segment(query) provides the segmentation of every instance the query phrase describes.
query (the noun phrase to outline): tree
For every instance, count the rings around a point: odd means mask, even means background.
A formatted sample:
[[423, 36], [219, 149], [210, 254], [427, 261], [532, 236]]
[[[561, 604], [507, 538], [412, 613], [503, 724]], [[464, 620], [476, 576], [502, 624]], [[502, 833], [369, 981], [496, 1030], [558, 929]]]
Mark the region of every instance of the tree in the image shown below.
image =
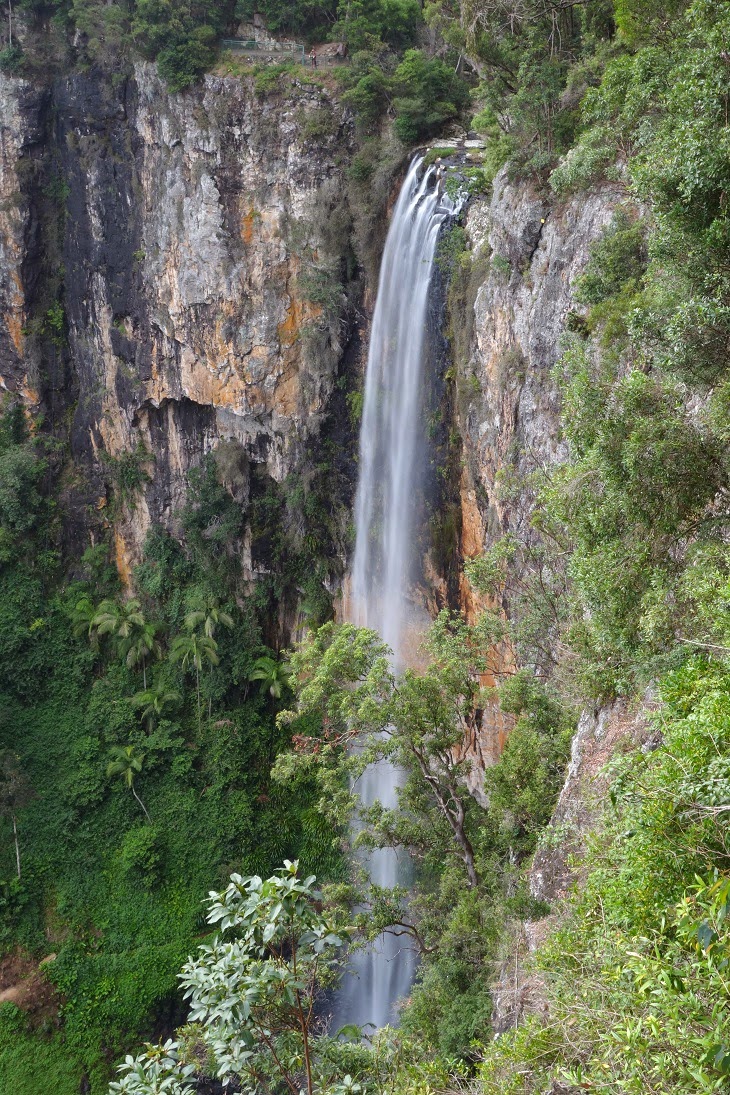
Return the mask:
[[120, 1071], [123, 1077], [109, 1089], [119, 1095], [153, 1095], [157, 1092], [193, 1092], [198, 1074], [214, 1075], [224, 1084], [239, 1080], [243, 1090], [335, 1095], [361, 1090], [349, 1077], [333, 1083], [328, 1074], [332, 1066], [319, 1059], [318, 1048], [323, 1042], [314, 1032], [316, 990], [323, 974], [335, 965], [342, 942], [319, 907], [321, 896], [314, 888], [314, 875], [302, 881], [297, 876], [297, 864], [286, 861], [284, 868], [267, 880], [233, 874], [226, 890], [209, 895], [208, 924], [220, 927], [220, 934], [184, 966], [180, 979], [191, 1005], [188, 1025], [164, 1045], [148, 1045], [145, 1052], [135, 1058], [128, 1056]]
[[351, 52], [382, 49], [385, 43], [395, 49], [401, 49], [413, 42], [422, 16], [418, 0], [340, 0], [337, 11], [338, 21], [335, 25], [333, 33], [347, 42]]
[[31, 533], [38, 528], [44, 507], [42, 489], [43, 477], [47, 470], [47, 462], [39, 458], [34, 441], [19, 441], [12, 437], [0, 437], [0, 561], [8, 562], [20, 551], [27, 555]]
[[[268, 655], [264, 655], [256, 659], [248, 677], [249, 681], [259, 681], [262, 692], [268, 694], [272, 708], [275, 707], [276, 701], [280, 700], [292, 674], [292, 670], [288, 664]], [[275, 726], [273, 719], [268, 744], [268, 764], [270, 768], [273, 763], [275, 750]]]
[[172, 661], [179, 662], [184, 670], [194, 667], [196, 675], [197, 708], [199, 729], [201, 720], [200, 685], [200, 674], [204, 661], [212, 665], [217, 665], [219, 661], [217, 650], [218, 645], [212, 637], [194, 633], [179, 636], [174, 640], [171, 652]]
[[261, 681], [261, 688], [276, 700], [281, 699], [283, 692], [289, 681], [292, 671], [289, 665], [270, 656], [262, 656], [257, 658], [249, 675], [249, 681]]
[[186, 629], [192, 632], [202, 625], [204, 635], [213, 639], [217, 628], [220, 624], [230, 630], [235, 625], [232, 616], [221, 607], [216, 597], [207, 594], [202, 600], [199, 607], [194, 609], [186, 615], [184, 623]]
[[100, 645], [96, 635], [96, 628], [94, 624], [97, 610], [90, 596], [83, 596], [78, 600], [71, 611], [71, 625], [74, 635], [78, 638], [87, 637], [94, 648]]
[[[469, 628], [461, 619], [443, 611], [434, 623], [424, 647], [430, 663], [421, 674], [410, 669], [397, 679], [390, 666], [390, 652], [374, 632], [348, 625], [326, 625], [291, 659], [297, 686], [297, 707], [279, 718], [296, 728], [298, 717], [311, 727], [312, 716], [322, 721], [322, 737], [295, 735], [296, 752], [279, 758], [273, 776], [284, 782], [296, 775], [298, 769], [317, 775], [323, 791], [322, 805], [334, 822], [342, 823], [356, 806], [355, 796], [342, 791], [344, 772], [353, 780], [369, 765], [385, 757], [406, 771], [409, 777], [400, 795], [406, 808], [411, 801], [415, 810], [391, 811], [375, 808], [364, 818], [361, 839], [376, 846], [403, 845], [425, 851], [439, 832], [445, 856], [457, 856], [463, 866], [467, 887], [480, 886], [474, 846], [478, 828], [477, 807], [464, 782], [470, 765], [463, 744], [472, 737], [481, 707], [479, 676], [487, 670], [487, 652], [495, 637], [486, 618], [478, 628]], [[425, 812], [430, 817], [427, 825], [414, 824], [414, 815]]]
[[119, 644], [131, 639], [135, 633], [144, 627], [145, 621], [140, 602], [133, 598], [121, 604], [112, 600], [104, 600], [99, 606], [91, 621], [92, 628], [99, 636], [108, 635]]
[[396, 112], [395, 130], [400, 139], [406, 142], [414, 142], [436, 131], [447, 121], [457, 116], [470, 100], [467, 84], [446, 64], [438, 58], [430, 58], [422, 50], [410, 49], [405, 54], [394, 75], [394, 84], [397, 96], [394, 103]]
[[129, 638], [122, 643], [122, 651], [126, 653], [125, 662], [130, 669], [135, 669], [141, 662], [143, 673], [143, 688], [147, 690], [146, 669], [147, 658], [152, 654], [159, 654], [160, 646], [156, 639], [157, 625], [149, 622], [133, 631]]
[[251, 20], [255, 12], [263, 15], [268, 29], [274, 33], [309, 34], [326, 34], [328, 28], [334, 20], [337, 7], [337, 0], [261, 0], [238, 0], [235, 10], [236, 19]]
[[[158, 654], [160, 649], [156, 639], [157, 625], [146, 621], [139, 601], [133, 598], [120, 604], [112, 600], [103, 601], [91, 618], [89, 625], [89, 633], [98, 636], [109, 635], [129, 668], [133, 669], [141, 664], [143, 672], [143, 683], [146, 691], [146, 670], [147, 658], [152, 654]], [[76, 610], [81, 627], [89, 611], [88, 597], [79, 602]]]
[[147, 819], [151, 824], [151, 818], [143, 802], [134, 787], [135, 777], [142, 771], [145, 758], [145, 754], [138, 751], [133, 744], [126, 746], [114, 746], [108, 751], [111, 758], [106, 770], [107, 777], [120, 776], [140, 805]]
[[27, 778], [21, 769], [19, 759], [11, 750], [5, 750], [0, 755], [0, 816], [10, 819], [12, 826], [16, 860], [17, 878], [21, 879], [21, 864], [17, 825], [17, 814], [28, 805], [34, 796], [33, 790]]
[[166, 687], [163, 681], [159, 681], [148, 689], [138, 693], [132, 698], [132, 704], [135, 709], [139, 710], [141, 719], [147, 724], [147, 728], [151, 732], [159, 721], [169, 709], [175, 706], [180, 701], [181, 697], [179, 693]]
[[136, 0], [132, 22], [132, 35], [147, 55], [157, 59], [160, 73], [168, 82], [172, 90], [181, 90], [193, 83], [211, 66], [216, 56], [217, 38], [224, 32], [229, 21], [233, 5], [227, 0], [190, 0], [185, 4], [180, 4], [175, 0]]

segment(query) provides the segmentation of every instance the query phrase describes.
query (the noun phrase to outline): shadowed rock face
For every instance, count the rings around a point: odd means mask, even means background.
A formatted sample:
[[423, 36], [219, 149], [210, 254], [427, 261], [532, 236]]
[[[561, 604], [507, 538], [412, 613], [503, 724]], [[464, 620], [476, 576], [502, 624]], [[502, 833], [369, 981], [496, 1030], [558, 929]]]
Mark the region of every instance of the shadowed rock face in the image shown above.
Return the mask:
[[465, 555], [474, 554], [479, 545], [515, 528], [516, 509], [500, 502], [495, 485], [500, 470], [530, 471], [537, 463], [548, 464], [566, 455], [559, 437], [560, 411], [558, 392], [550, 373], [558, 358], [567, 315], [575, 306], [572, 288], [588, 262], [591, 245], [600, 237], [626, 193], [618, 184], [607, 184], [562, 202], [524, 182], [510, 183], [504, 170], [496, 178], [491, 201], [476, 201], [470, 208], [466, 225], [474, 254], [482, 253], [490, 262], [474, 303], [474, 330], [470, 360], [466, 366], [476, 380], [468, 406], [462, 405], [459, 424], [464, 441], [465, 468], [463, 482]]
[[[122, 570], [136, 561], [149, 524], [158, 521], [175, 532], [175, 514], [185, 498], [187, 472], [222, 439], [236, 439], [251, 462], [265, 465], [268, 475], [280, 481], [300, 463], [331, 410], [330, 398], [352, 331], [347, 301], [358, 294], [345, 267], [350, 222], [342, 164], [351, 145], [350, 124], [325, 90], [295, 86], [290, 96], [257, 97], [252, 82], [211, 76], [189, 94], [170, 95], [151, 67], [140, 63], [132, 77], [115, 84], [98, 75], [79, 75], [44, 90], [0, 75], [0, 384], [22, 394], [30, 407], [71, 417], [72, 454], [86, 476], [72, 501], [81, 542], [84, 506], [100, 505], [104, 490], [99, 457], [132, 452], [141, 442], [150, 453], [150, 481], [132, 514], [121, 515], [116, 528]], [[62, 306], [63, 332], [52, 341], [46, 312], [55, 301]]]
[[37, 280], [40, 261], [38, 224], [23, 193], [23, 188], [28, 182], [24, 166], [29, 164], [32, 151], [42, 139], [44, 110], [48, 96], [46, 92], [38, 92], [25, 81], [11, 80], [0, 72], [0, 315], [0, 387], [4, 390], [21, 391], [30, 404], [38, 402], [38, 391], [30, 387], [33, 380], [24, 363], [25, 341], [24, 330], [27, 320], [26, 300]]

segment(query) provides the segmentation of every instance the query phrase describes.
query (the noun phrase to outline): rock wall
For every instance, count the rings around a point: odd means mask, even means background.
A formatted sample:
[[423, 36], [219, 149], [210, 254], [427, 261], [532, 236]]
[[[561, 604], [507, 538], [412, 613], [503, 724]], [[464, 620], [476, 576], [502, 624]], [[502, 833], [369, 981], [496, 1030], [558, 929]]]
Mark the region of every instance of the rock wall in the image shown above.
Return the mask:
[[22, 189], [25, 181], [23, 166], [28, 163], [30, 153], [42, 138], [41, 114], [44, 97], [24, 81], [11, 79], [0, 73], [0, 317], [0, 387], [5, 391], [20, 391], [31, 405], [38, 405], [39, 397], [34, 377], [25, 360], [25, 329], [28, 319], [27, 294], [32, 292], [32, 267], [37, 259], [37, 227]]
[[[474, 557], [510, 532], [522, 540], [529, 535], [530, 511], [529, 496], [524, 493], [518, 505], [500, 486], [501, 476], [525, 478], [537, 468], [548, 466], [566, 455], [560, 436], [560, 399], [551, 371], [558, 359], [567, 315], [580, 310], [573, 298], [574, 283], [585, 268], [593, 242], [600, 237], [626, 193], [619, 184], [606, 184], [564, 201], [524, 180], [512, 182], [505, 169], [498, 174], [490, 198], [472, 201], [465, 220], [474, 271], [482, 271], [469, 320], [472, 332], [466, 360], [456, 361], [456, 422], [462, 443], [460, 558]], [[493, 762], [500, 753], [511, 725], [495, 707], [486, 709], [480, 731], [468, 746], [479, 769]], [[481, 605], [463, 578], [459, 597], [468, 614], [473, 615]], [[514, 665], [514, 654], [507, 643], [495, 653], [498, 669]], [[508, 604], [490, 606], [508, 612]]]
[[531, 958], [561, 922], [570, 888], [580, 883], [587, 837], [600, 823], [610, 786], [606, 765], [619, 751], [640, 748], [646, 753], [661, 746], [661, 736], [652, 725], [651, 716], [656, 707], [655, 699], [649, 694], [632, 708], [623, 700], [582, 712], [574, 739], [566, 779], [549, 825], [542, 836], [527, 875], [532, 897], [550, 905], [551, 912], [542, 919], [522, 922], [513, 921], [504, 946], [505, 957], [499, 967], [494, 989], [492, 1023], [497, 1034], [511, 1029], [529, 1015], [548, 1016], [550, 1004], [543, 977]]
[[559, 435], [559, 396], [550, 372], [558, 359], [567, 315], [576, 309], [572, 288], [588, 262], [591, 245], [600, 237], [626, 193], [619, 185], [607, 184], [562, 202], [527, 182], [510, 182], [505, 169], [496, 178], [491, 199], [472, 202], [466, 218], [466, 228], [475, 261], [484, 260], [487, 270], [474, 302], [474, 334], [469, 361], [459, 365], [473, 380], [468, 406], [461, 405], [459, 425], [464, 444], [465, 465], [462, 484], [463, 554], [468, 556], [515, 527], [521, 516], [512, 504], [501, 501], [497, 479], [506, 469], [525, 475], [538, 464], [548, 465], [565, 455]]
[[[95, 72], [41, 86], [0, 75], [0, 384], [46, 415], [54, 429], [67, 427], [77, 474], [65, 489], [71, 537], [80, 549], [96, 535], [113, 489], [113, 461], [136, 455], [149, 479], [131, 503], [115, 506], [112, 521], [119, 569], [128, 582], [152, 522], [176, 532], [190, 469], [222, 442], [233, 442], [240, 450], [238, 497], [246, 505], [252, 466], [280, 482], [301, 465], [332, 418], [345, 418], [338, 378], [359, 368], [357, 306], [363, 288], [351, 253], [352, 221], [345, 170], [354, 148], [352, 123], [328, 89], [296, 82], [282, 93], [258, 93], [254, 80], [209, 75], [197, 89], [171, 96], [150, 65], [139, 64], [129, 78], [112, 81]], [[449, 559], [427, 562], [423, 598], [431, 611], [456, 597], [470, 614], [479, 607], [459, 572], [461, 559], [475, 555], [509, 532], [524, 534], [531, 513], [498, 493], [501, 474], [525, 474], [560, 457], [559, 399], [552, 375], [567, 314], [575, 308], [572, 288], [624, 191], [615, 183], [565, 201], [502, 171], [489, 197], [472, 200], [465, 221], [476, 278], [467, 351], [455, 365], [457, 393], [445, 416], [461, 437], [461, 460], [450, 465], [440, 503], [458, 511], [458, 550]], [[468, 750], [475, 760], [474, 790], [481, 785], [480, 771], [500, 753], [510, 722], [490, 708]], [[431, 340], [442, 372], [440, 315], [431, 317]], [[248, 539], [240, 547], [245, 578], [255, 576]], [[434, 458], [443, 462], [450, 430], [445, 428]], [[514, 662], [507, 645], [496, 653], [501, 667]], [[450, 393], [439, 382], [434, 390], [446, 408]], [[352, 462], [355, 438], [342, 440]]]
[[102, 458], [144, 451], [150, 480], [132, 508], [117, 514], [115, 530], [120, 568], [128, 575], [152, 521], [173, 529], [185, 497], [187, 472], [221, 440], [237, 441], [246, 457], [280, 482], [298, 465], [331, 411], [330, 398], [353, 330], [351, 305], [359, 290], [347, 257], [350, 218], [343, 172], [352, 139], [351, 124], [327, 90], [296, 83], [286, 93], [257, 94], [253, 80], [208, 76], [198, 89], [171, 96], [150, 66], [140, 63], [131, 77], [114, 83], [97, 74], [78, 75], [44, 89], [0, 75], [0, 383], [45, 412], [56, 394], [55, 416], [72, 415], [71, 452], [85, 479], [72, 500], [80, 527], [88, 510], [104, 511], [107, 478]]

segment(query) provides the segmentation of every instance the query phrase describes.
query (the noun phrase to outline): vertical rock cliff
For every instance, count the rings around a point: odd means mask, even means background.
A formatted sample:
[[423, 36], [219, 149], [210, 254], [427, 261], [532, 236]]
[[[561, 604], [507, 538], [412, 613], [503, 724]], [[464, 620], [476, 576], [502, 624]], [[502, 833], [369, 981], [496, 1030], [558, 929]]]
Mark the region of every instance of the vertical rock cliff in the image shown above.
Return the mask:
[[[460, 559], [472, 558], [510, 534], [523, 542], [532, 538], [529, 477], [537, 469], [545, 469], [566, 455], [560, 435], [560, 398], [552, 370], [560, 356], [562, 334], [581, 310], [574, 300], [574, 284], [588, 262], [591, 246], [601, 235], [626, 195], [619, 184], [603, 184], [592, 191], [561, 200], [526, 180], [511, 181], [505, 169], [497, 175], [490, 198], [478, 198], [470, 204], [464, 225], [471, 248], [471, 275], [464, 292], [465, 328], [455, 336], [455, 419], [462, 446], [460, 497]], [[497, 709], [485, 711], [480, 734], [469, 746], [479, 769], [494, 761], [500, 752], [510, 724]], [[478, 608], [478, 599], [463, 578], [459, 598], [469, 614]], [[503, 663], [513, 663], [513, 651], [506, 645], [496, 653]], [[506, 602], [491, 607], [510, 613], [510, 605]], [[517, 495], [504, 484], [511, 480], [518, 483]], [[514, 572], [512, 579], [518, 583], [522, 576]]]
[[477, 290], [471, 319], [473, 331], [468, 360], [459, 364], [469, 393], [460, 403], [458, 421], [464, 444], [465, 461], [462, 488], [463, 553], [467, 558], [500, 535], [515, 529], [520, 516], [513, 507], [501, 501], [497, 484], [500, 473], [511, 470], [524, 475], [538, 464], [549, 464], [564, 455], [559, 436], [559, 397], [550, 372], [558, 359], [567, 317], [574, 310], [573, 286], [588, 262], [591, 245], [599, 238], [625, 195], [618, 185], [605, 185], [562, 202], [527, 182], [511, 182], [504, 170], [496, 178], [491, 201], [478, 200], [471, 205], [465, 222], [475, 263], [481, 262], [486, 273]]
[[[79, 543], [106, 508], [109, 469], [121, 460], [137, 460], [143, 473], [134, 504], [115, 507], [114, 528], [119, 568], [127, 580], [152, 522], [175, 531], [190, 468], [222, 441], [234, 442], [239, 454], [239, 496], [246, 500], [251, 467], [279, 484], [306, 459], [332, 412], [332, 396], [353, 331], [353, 307], [360, 288], [351, 254], [344, 168], [352, 141], [351, 124], [327, 90], [295, 83], [283, 94], [257, 94], [254, 81], [208, 76], [198, 89], [171, 96], [150, 66], [139, 64], [132, 78], [108, 81], [99, 74], [79, 75], [40, 90], [21, 80], [0, 76], [0, 369], [4, 388], [21, 393], [32, 409], [70, 419], [71, 455], [82, 476], [69, 491]], [[243, 574], [252, 574], [250, 553], [243, 545]]]

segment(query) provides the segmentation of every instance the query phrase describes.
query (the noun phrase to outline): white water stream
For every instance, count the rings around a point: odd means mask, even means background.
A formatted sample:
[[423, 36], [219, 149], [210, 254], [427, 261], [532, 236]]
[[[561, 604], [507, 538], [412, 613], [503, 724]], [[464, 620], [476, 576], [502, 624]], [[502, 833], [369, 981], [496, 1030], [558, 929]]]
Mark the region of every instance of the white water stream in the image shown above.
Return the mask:
[[[422, 172], [422, 157], [417, 157], [411, 166], [394, 209], [382, 261], [367, 364], [360, 441], [359, 477], [355, 507], [356, 544], [353, 563], [350, 617], [355, 624], [375, 629], [392, 650], [395, 669], [407, 666], [408, 637], [418, 622], [410, 597], [416, 559], [417, 517], [423, 494], [423, 473], [427, 456], [424, 420], [424, 358], [429, 288], [438, 234], [443, 222], [454, 214], [455, 206], [446, 194], [439, 192], [436, 167]], [[355, 953], [334, 1004], [336, 1027], [351, 1023], [380, 1026], [397, 1021], [396, 1003], [410, 991], [415, 971], [415, 956], [408, 938], [385, 934], [367, 949]], [[387, 808], [397, 807], [400, 772], [385, 760], [368, 768], [356, 787], [365, 807], [378, 800]], [[368, 854], [364, 862], [373, 882], [384, 887], [409, 884], [408, 857], [386, 848]]]

